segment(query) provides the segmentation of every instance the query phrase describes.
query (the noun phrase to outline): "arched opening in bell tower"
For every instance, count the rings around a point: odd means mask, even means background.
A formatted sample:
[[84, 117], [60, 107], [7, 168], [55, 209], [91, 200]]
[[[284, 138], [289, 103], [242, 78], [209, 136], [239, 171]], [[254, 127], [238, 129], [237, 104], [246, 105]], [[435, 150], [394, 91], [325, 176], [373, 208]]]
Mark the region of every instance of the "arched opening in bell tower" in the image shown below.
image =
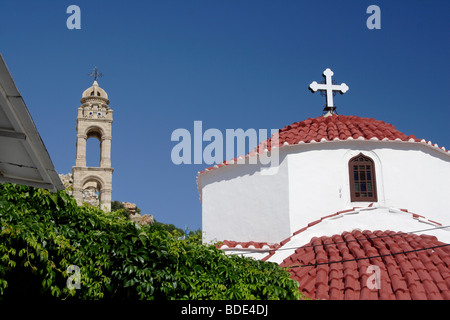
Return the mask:
[[91, 138], [86, 140], [86, 166], [91, 167], [100, 167], [101, 149], [101, 144], [99, 140], [95, 138]]
[[102, 194], [103, 184], [102, 180], [98, 177], [92, 176], [86, 178], [83, 182], [82, 187], [83, 202], [85, 202], [93, 206], [94, 206], [98, 207], [102, 201]]
[[102, 153], [102, 144], [103, 130], [98, 127], [90, 127], [86, 132], [86, 167], [101, 167]]

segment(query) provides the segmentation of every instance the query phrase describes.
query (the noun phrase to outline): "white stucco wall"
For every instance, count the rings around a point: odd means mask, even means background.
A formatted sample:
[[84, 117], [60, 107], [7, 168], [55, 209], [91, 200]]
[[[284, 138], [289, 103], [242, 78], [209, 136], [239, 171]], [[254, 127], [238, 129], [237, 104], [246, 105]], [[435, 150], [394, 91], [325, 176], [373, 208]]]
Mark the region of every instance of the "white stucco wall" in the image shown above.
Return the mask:
[[352, 140], [302, 144], [280, 148], [280, 166], [277, 175], [261, 175], [258, 165], [231, 165], [204, 173], [200, 177], [199, 181], [202, 192], [204, 242], [226, 240], [241, 241], [280, 242], [311, 222], [339, 211], [356, 207], [366, 207], [369, 202], [351, 202], [350, 197], [348, 162], [351, 158], [361, 153], [373, 159], [375, 166], [378, 200], [377, 205], [389, 207], [403, 208], [443, 224], [450, 224], [450, 155], [425, 144], [394, 141], [368, 141]]
[[256, 164], [238, 165], [231, 165], [202, 174], [199, 182], [202, 186], [202, 221], [203, 241], [208, 243], [222, 240], [275, 242], [290, 235], [288, 188], [288, 179], [287, 166], [282, 162], [278, 169], [278, 173], [274, 175], [261, 175], [261, 165]]
[[304, 227], [313, 221], [336, 212], [350, 208], [367, 206], [369, 202], [350, 202], [350, 184], [348, 166], [349, 160], [360, 153], [370, 157], [374, 161], [379, 205], [391, 207], [403, 208], [441, 223], [450, 222], [450, 155], [442, 153], [422, 144], [416, 143], [364, 141], [347, 141], [345, 142], [331, 142], [294, 146], [289, 150], [287, 158], [289, 169], [289, 202], [291, 227], [293, 232]]

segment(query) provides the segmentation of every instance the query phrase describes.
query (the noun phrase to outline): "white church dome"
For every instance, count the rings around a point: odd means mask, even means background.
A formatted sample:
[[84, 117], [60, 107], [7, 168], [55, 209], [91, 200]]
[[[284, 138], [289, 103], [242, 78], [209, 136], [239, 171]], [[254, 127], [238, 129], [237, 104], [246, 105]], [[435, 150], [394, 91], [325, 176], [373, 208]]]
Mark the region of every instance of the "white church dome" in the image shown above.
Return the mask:
[[[325, 117], [317, 117], [294, 123], [279, 130], [277, 139], [275, 134], [246, 155], [217, 164], [200, 172], [196, 179], [202, 205], [203, 228], [206, 242], [213, 240], [248, 241], [277, 243], [309, 223], [334, 212], [371, 204], [387, 207], [404, 208], [421, 214], [432, 220], [444, 223], [449, 219], [443, 208], [448, 207], [448, 194], [450, 190], [450, 154], [446, 149], [423, 139], [402, 133], [391, 124], [370, 118], [364, 118], [356, 116], [332, 115]], [[270, 166], [258, 161], [272, 156]]]

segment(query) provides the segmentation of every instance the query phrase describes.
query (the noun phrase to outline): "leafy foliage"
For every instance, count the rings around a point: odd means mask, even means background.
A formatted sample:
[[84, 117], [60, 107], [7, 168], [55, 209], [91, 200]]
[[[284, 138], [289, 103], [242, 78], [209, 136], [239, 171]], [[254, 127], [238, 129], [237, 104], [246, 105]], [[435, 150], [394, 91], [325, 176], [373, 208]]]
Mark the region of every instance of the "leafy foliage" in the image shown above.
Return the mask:
[[[169, 232], [172, 236], [179, 237], [183, 237], [186, 233], [181, 229], [172, 224], [167, 224], [157, 221], [155, 218], [153, 224], [159, 226], [163, 229]], [[111, 202], [111, 210], [121, 212], [128, 220], [129, 214], [126, 208], [122, 202], [115, 200]], [[188, 237], [190, 237], [190, 241], [194, 241], [194, 239], [199, 243], [201, 243], [201, 238], [202, 236], [201, 229], [194, 231], [188, 231]], [[136, 206], [136, 212], [141, 215], [141, 209]]]
[[[153, 225], [159, 226], [173, 236], [178, 237], [183, 237], [186, 233], [181, 229], [172, 224], [166, 224], [155, 220]], [[197, 229], [196, 231], [189, 231], [187, 234], [188, 238], [190, 241], [194, 241], [194, 239], [199, 243], [201, 243], [202, 234], [201, 229]]]
[[[196, 241], [181, 241], [158, 225], [140, 227], [126, 219], [120, 212], [106, 213], [95, 207], [77, 206], [73, 198], [64, 192], [51, 193], [46, 190], [11, 184], [0, 184], [0, 298], [54, 297], [63, 299], [299, 299], [298, 283], [289, 278], [289, 273], [276, 264], [235, 256], [229, 257], [214, 247], [200, 244]], [[66, 270], [71, 264], [80, 267], [81, 280], [79, 289], [71, 289], [66, 285], [69, 275]]]

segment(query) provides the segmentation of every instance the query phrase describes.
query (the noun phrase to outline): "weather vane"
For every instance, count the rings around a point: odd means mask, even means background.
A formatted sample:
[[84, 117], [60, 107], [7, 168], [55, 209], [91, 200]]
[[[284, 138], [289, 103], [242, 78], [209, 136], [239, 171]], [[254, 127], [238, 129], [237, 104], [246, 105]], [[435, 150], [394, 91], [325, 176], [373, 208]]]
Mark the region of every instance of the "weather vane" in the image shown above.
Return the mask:
[[97, 67], [94, 67], [94, 71], [88, 75], [94, 77], [94, 79], [96, 82], [98, 77], [102, 77], [104, 75], [101, 73], [99, 73]]

